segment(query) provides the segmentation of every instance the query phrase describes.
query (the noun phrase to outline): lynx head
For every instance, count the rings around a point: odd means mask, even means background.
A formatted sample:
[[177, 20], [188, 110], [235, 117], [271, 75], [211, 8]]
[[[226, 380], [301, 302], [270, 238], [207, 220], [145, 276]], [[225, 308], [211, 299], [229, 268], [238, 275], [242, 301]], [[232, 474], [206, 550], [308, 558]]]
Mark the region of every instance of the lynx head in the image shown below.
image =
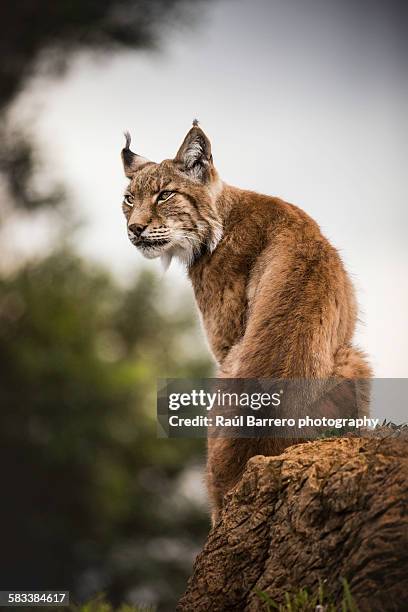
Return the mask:
[[167, 159], [158, 164], [130, 151], [130, 134], [126, 134], [126, 147], [121, 151], [125, 174], [131, 180], [124, 194], [123, 211], [127, 220], [127, 230], [130, 241], [148, 258], [161, 257], [166, 268], [174, 255], [190, 265], [205, 252], [213, 252], [222, 236], [222, 225], [217, 212], [216, 201], [222, 184], [213, 165], [210, 142], [195, 120], [174, 159]]

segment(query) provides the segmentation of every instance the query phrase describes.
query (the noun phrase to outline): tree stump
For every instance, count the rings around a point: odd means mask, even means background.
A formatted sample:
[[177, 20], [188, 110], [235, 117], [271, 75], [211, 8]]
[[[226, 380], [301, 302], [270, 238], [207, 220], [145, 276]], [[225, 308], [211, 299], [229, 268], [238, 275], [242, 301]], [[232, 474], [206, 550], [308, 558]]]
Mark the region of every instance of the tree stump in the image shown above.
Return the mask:
[[281, 455], [272, 457], [256, 456], [249, 460], [241, 481], [225, 498], [225, 505], [220, 521], [211, 531], [203, 551], [198, 556], [187, 589], [177, 608], [179, 612], [257, 611], [267, 609], [256, 590], [264, 592], [274, 601], [283, 603], [285, 591], [295, 592], [304, 587], [316, 592], [322, 582], [335, 603], [341, 602], [343, 589], [341, 579], [346, 578], [355, 602], [361, 611], [408, 611], [408, 441], [400, 437], [367, 438], [345, 437], [311, 442], [290, 447]]

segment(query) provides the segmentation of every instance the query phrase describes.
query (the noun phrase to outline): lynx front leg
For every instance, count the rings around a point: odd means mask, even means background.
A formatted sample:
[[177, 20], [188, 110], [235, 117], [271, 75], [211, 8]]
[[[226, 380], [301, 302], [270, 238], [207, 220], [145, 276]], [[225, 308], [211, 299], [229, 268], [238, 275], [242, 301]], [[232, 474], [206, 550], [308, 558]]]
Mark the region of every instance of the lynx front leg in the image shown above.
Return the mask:
[[224, 495], [239, 481], [248, 459], [254, 455], [259, 454], [258, 439], [243, 439], [213, 438], [209, 437], [208, 442], [208, 448], [206, 482], [211, 508], [212, 526], [218, 521], [222, 508]]

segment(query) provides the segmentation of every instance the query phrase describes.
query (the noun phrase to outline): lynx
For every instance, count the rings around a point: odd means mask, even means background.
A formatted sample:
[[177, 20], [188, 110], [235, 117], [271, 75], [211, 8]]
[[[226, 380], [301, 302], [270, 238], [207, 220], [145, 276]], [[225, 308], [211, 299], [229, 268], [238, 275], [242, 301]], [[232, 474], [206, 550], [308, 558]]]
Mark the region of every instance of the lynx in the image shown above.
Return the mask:
[[[166, 267], [174, 256], [186, 264], [212, 353], [218, 365], [218, 376], [224, 378], [299, 378], [320, 380], [335, 377], [347, 379], [368, 379], [372, 374], [364, 353], [352, 344], [357, 312], [353, 289], [338, 253], [322, 235], [317, 224], [301, 209], [278, 198], [232, 187], [221, 180], [214, 165], [209, 140], [195, 120], [174, 158], [155, 163], [130, 151], [130, 136], [126, 133], [126, 147], [121, 151], [125, 174], [130, 180], [124, 196], [123, 208], [130, 240], [146, 258], [161, 258]], [[225, 495], [238, 481], [249, 457], [258, 454], [277, 455], [297, 440], [264, 438], [258, 439], [209, 438], [206, 480], [213, 513], [213, 521], [217, 520]]]

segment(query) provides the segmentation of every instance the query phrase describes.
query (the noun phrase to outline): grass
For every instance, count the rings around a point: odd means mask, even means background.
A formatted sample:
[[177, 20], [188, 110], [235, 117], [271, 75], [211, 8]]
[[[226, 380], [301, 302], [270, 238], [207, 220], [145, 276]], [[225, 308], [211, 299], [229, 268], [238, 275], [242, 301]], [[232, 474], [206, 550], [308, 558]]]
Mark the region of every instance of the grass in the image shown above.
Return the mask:
[[[328, 594], [325, 593], [324, 587], [321, 583], [319, 587], [314, 593], [310, 593], [308, 589], [302, 588], [294, 593], [286, 592], [284, 597], [285, 603], [278, 603], [272, 599], [266, 592], [258, 590], [254, 591], [264, 604], [264, 612], [359, 612], [351, 594], [347, 580], [342, 579], [343, 593], [340, 605], [336, 605]], [[83, 604], [71, 604], [68, 606], [53, 608], [59, 612], [156, 612], [156, 607], [122, 604], [118, 607], [115, 607], [105, 599], [104, 594], [99, 594], [94, 598]], [[38, 608], [33, 608], [33, 610], [38, 610]]]
[[303, 588], [294, 593], [285, 592], [285, 603], [278, 603], [272, 599], [265, 591], [255, 590], [256, 595], [264, 602], [264, 612], [358, 612], [358, 609], [351, 594], [347, 581], [342, 579], [343, 589], [342, 601], [339, 605], [335, 604], [330, 596], [325, 593], [324, 587], [321, 583], [318, 590], [311, 594], [308, 589]]
[[122, 604], [115, 608], [111, 603], [107, 601], [104, 594], [100, 594], [83, 604], [71, 604], [68, 606], [52, 608], [54, 611], [58, 609], [58, 612], [155, 612], [157, 608], [149, 606], [140, 606], [136, 605]]

